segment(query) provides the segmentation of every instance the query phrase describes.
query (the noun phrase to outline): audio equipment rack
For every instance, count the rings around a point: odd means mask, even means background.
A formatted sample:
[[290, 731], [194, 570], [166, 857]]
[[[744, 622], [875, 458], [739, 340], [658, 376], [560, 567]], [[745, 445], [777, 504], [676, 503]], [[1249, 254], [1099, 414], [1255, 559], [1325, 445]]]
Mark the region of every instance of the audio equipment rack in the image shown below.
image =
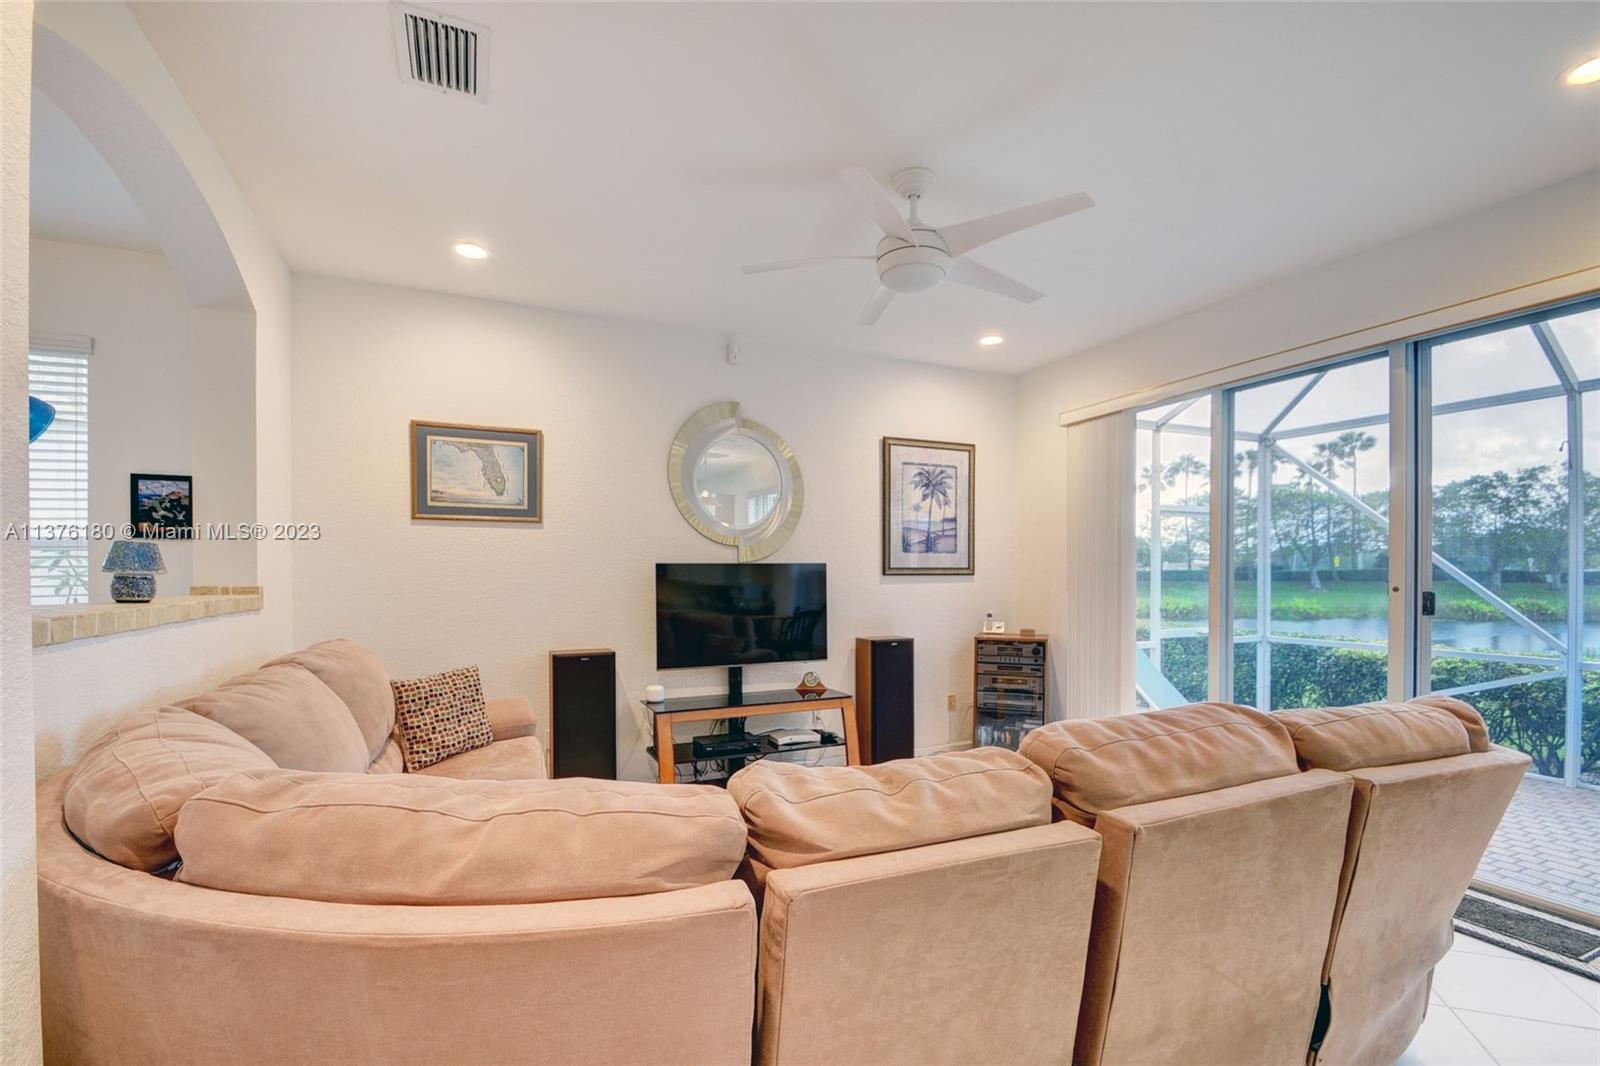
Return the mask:
[[982, 634], [975, 637], [974, 746], [1001, 746], [1015, 750], [1026, 733], [1044, 724], [1047, 707], [1048, 665], [1048, 637], [1043, 634]]

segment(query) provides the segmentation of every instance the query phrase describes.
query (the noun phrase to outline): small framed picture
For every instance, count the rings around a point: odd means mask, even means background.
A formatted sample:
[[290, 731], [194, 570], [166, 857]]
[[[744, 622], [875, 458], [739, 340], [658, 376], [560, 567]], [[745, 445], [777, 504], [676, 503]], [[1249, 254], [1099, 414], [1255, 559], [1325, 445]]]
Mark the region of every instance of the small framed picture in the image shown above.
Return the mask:
[[136, 539], [191, 539], [194, 535], [193, 480], [190, 475], [131, 473], [130, 478], [130, 519]]
[[882, 439], [883, 544], [883, 574], [888, 575], [970, 575], [974, 573], [974, 491], [975, 445], [899, 438]]
[[542, 521], [542, 432], [538, 430], [412, 420], [410, 426], [412, 518], [538, 523]]

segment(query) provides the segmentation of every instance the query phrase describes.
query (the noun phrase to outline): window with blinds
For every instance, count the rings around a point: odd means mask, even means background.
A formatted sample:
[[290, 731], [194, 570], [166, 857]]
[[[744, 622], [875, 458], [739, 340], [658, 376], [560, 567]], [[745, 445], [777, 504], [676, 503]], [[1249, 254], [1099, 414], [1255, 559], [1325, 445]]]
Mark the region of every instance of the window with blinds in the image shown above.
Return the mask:
[[29, 501], [31, 601], [36, 607], [88, 602], [89, 586], [88, 390], [89, 342], [64, 341], [44, 343], [35, 340], [29, 351], [29, 392], [56, 407], [55, 420], [29, 448]]

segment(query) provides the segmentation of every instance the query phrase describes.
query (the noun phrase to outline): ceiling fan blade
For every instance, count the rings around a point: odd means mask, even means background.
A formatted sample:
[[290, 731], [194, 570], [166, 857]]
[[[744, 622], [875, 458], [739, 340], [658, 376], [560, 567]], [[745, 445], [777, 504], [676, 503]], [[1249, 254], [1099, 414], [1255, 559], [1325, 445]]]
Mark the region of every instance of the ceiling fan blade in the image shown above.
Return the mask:
[[913, 245], [919, 243], [906, 219], [900, 215], [898, 205], [865, 168], [852, 168], [838, 171], [838, 177], [885, 234], [897, 237]]
[[760, 263], [748, 265], [741, 268], [746, 275], [797, 268], [814, 266], [832, 262], [845, 261], [875, 261], [873, 256], [821, 256]]
[[939, 228], [950, 256], [958, 256], [1009, 234], [1094, 206], [1094, 202], [1088, 194], [1080, 192], [1067, 196]]
[[976, 262], [967, 258], [951, 259], [946, 266], [948, 280], [1001, 295], [1030, 304], [1041, 298], [1042, 293]]
[[874, 325], [894, 296], [893, 290], [880, 285], [874, 295], [866, 306], [858, 320], [858, 324], [864, 326]]

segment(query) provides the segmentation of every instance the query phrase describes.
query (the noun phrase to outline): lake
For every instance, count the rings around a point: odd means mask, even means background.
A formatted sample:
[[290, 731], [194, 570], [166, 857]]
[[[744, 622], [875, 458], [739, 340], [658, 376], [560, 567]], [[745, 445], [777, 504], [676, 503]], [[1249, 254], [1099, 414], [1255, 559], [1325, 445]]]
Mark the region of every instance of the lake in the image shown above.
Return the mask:
[[[1482, 622], [1457, 620], [1435, 620], [1432, 627], [1435, 648], [1453, 648], [1499, 651], [1518, 654], [1549, 651], [1548, 646], [1530, 631], [1511, 621]], [[1312, 620], [1274, 620], [1273, 633], [1327, 639], [1382, 643], [1387, 641], [1388, 626], [1384, 618], [1336, 618]], [[1600, 622], [1586, 622], [1580, 629], [1585, 659], [1600, 659]], [[1559, 640], [1566, 640], [1567, 625], [1561, 622], [1540, 623], [1543, 629]], [[1254, 632], [1253, 620], [1240, 620], [1239, 632]]]

